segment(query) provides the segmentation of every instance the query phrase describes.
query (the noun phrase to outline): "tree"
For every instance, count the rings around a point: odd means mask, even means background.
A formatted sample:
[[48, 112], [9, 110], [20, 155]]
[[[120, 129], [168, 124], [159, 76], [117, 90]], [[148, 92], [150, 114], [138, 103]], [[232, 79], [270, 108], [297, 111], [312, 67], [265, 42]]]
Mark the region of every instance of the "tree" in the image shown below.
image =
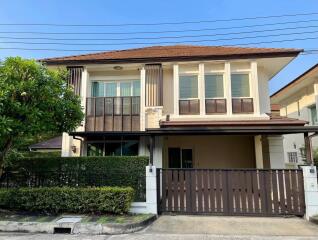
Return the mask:
[[59, 133], [73, 131], [81, 122], [84, 116], [81, 107], [79, 96], [75, 95], [71, 87], [67, 85], [67, 72], [65, 69], [55, 70], [50, 70], [42, 64], [33, 60], [28, 60], [17, 57], [10, 57], [0, 63], [0, 164], [1, 170], [6, 156], [12, 147], [24, 138], [39, 134], [54, 133]]

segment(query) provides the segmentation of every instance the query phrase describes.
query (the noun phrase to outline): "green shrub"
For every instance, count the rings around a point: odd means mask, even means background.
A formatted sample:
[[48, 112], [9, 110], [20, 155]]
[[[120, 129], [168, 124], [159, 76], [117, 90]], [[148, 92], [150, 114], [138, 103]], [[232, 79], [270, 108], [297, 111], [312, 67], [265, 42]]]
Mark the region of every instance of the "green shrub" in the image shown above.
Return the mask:
[[145, 167], [149, 161], [148, 157], [140, 156], [109, 156], [105, 157], [54, 157], [32, 158], [16, 158], [7, 169], [9, 171], [19, 172], [19, 177], [10, 178], [14, 180], [13, 185], [21, 187], [25, 187], [29, 185], [30, 177], [33, 173], [36, 173], [38, 179], [40, 180], [41, 186], [49, 187], [58, 186], [80, 187], [95, 186], [109, 186], [132, 187], [135, 191], [135, 201], [145, 201]]
[[141, 171], [145, 172], [145, 167], [148, 163], [149, 160], [148, 157], [140, 156], [108, 156], [104, 157], [56, 157], [18, 158], [11, 161], [11, 165], [7, 166], [8, 170], [16, 170], [39, 171], [66, 171], [83, 170], [81, 171], [103, 172], [115, 169], [116, 170]]
[[69, 213], [105, 213], [120, 214], [127, 213], [133, 200], [134, 190], [129, 187], [124, 188], [116, 187], [86, 188], [53, 187], [51, 188], [31, 188], [5, 189], [0, 189], [0, 208], [4, 209], [48, 213], [48, 214]]

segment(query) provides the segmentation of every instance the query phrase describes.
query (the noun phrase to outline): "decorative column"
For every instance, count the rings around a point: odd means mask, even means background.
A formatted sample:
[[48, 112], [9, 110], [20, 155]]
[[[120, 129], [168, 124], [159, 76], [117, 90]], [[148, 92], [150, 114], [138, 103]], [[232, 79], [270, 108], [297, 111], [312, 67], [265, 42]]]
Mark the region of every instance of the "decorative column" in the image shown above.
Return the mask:
[[141, 131], [145, 131], [145, 127], [146, 123], [145, 118], [145, 86], [146, 88], [145, 84], [146, 72], [144, 67], [142, 67], [140, 71], [141, 86], [140, 87], [140, 129]]
[[198, 84], [198, 95], [200, 103], [200, 115], [205, 115], [205, 75], [204, 64], [202, 63], [200, 63], [199, 66]]
[[317, 175], [317, 170], [315, 166], [301, 166], [302, 170], [303, 170], [304, 188], [305, 201], [306, 211], [305, 216], [308, 221], [312, 216], [313, 216], [318, 214], [318, 196]]
[[254, 136], [255, 153], [256, 168], [258, 169], [262, 169], [264, 168], [263, 153], [262, 139], [262, 135], [258, 135]]
[[225, 62], [224, 69], [224, 77], [225, 85], [224, 83], [225, 93], [226, 103], [227, 111], [227, 115], [230, 116], [232, 115], [232, 101], [231, 84], [231, 73], [230, 62]]
[[174, 64], [173, 67], [173, 98], [174, 114], [175, 116], [179, 115], [179, 68], [178, 64]]
[[252, 61], [251, 64], [251, 81], [252, 94], [254, 105], [254, 114], [256, 115], [260, 115], [260, 103], [259, 96], [260, 98], [259, 91], [259, 83], [258, 76], [257, 63], [256, 61]]

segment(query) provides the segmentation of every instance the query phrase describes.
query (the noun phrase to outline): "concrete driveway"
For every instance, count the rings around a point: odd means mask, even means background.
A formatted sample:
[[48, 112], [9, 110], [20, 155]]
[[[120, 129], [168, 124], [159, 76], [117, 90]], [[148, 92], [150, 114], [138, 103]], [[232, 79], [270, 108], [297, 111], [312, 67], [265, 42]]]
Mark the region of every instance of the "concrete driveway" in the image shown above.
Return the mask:
[[293, 217], [286, 218], [278, 217], [272, 218], [266, 217], [234, 217], [212, 216], [160, 216], [153, 224], [147, 228], [145, 232], [149, 233], [166, 234], [202, 234], [225, 235], [237, 235], [270, 236], [307, 236], [318, 237], [318, 226], [301, 218]]
[[188, 240], [193, 239], [216, 240], [306, 240], [318, 239], [318, 226], [299, 218], [271, 218], [249, 217], [222, 217], [200, 216], [162, 216], [147, 228], [140, 232], [124, 235], [102, 236], [74, 235], [61, 235], [39, 234], [13, 233], [0, 233], [0, 240], [64, 240], [71, 240], [75, 239], [82, 240], [143, 240], [149, 239], [154, 240]]

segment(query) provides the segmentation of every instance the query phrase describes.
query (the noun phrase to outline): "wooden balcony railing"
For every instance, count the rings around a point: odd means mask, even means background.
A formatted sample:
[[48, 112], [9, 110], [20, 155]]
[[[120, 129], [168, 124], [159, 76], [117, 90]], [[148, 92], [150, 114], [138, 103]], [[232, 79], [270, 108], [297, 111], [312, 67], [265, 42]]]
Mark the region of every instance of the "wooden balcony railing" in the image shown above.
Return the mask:
[[140, 97], [92, 97], [86, 99], [86, 119], [85, 130], [88, 131], [140, 131]]
[[207, 99], [206, 98], [205, 103], [206, 114], [222, 114], [227, 112], [226, 103], [226, 99]]
[[242, 113], [244, 114], [249, 113], [253, 113], [254, 111], [253, 102], [253, 98], [232, 98], [232, 109], [233, 113], [237, 113], [235, 114]]
[[179, 100], [179, 114], [182, 115], [196, 115], [200, 114], [200, 103], [198, 99], [193, 99], [189, 100]]

